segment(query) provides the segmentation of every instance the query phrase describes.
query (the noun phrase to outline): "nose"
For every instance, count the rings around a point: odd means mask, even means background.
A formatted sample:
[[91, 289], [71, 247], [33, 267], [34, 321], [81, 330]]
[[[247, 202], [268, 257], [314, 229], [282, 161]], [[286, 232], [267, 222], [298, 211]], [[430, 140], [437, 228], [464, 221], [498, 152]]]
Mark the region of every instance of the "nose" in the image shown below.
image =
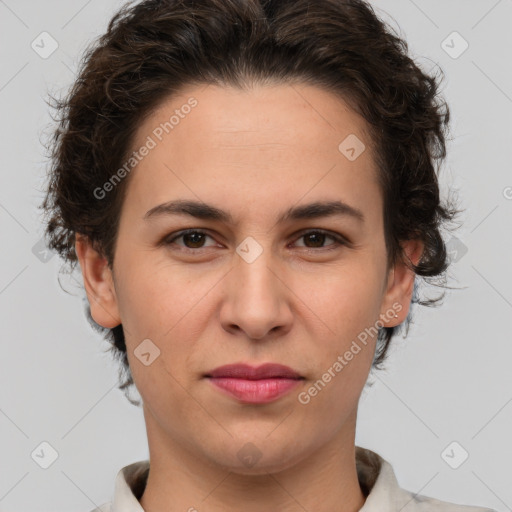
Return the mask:
[[278, 335], [282, 335], [290, 330], [293, 318], [290, 303], [293, 293], [286, 285], [286, 278], [282, 269], [272, 256], [270, 250], [264, 250], [256, 260], [249, 263], [237, 255], [233, 268], [226, 276], [224, 284], [224, 295], [220, 313], [220, 320], [223, 328], [232, 334], [243, 333], [252, 340], [259, 340]]

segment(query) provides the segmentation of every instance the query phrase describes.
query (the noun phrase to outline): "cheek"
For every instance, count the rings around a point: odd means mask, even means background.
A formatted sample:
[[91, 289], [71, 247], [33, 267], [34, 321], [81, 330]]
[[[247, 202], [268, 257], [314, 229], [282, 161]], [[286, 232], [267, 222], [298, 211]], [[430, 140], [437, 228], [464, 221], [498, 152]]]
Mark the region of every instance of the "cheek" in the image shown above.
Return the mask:
[[[120, 283], [118, 301], [125, 334], [129, 360], [134, 378], [143, 389], [145, 385], [152, 388], [161, 387], [173, 388], [177, 385], [172, 376], [184, 383], [190, 360], [197, 350], [196, 343], [212, 315], [212, 305], [208, 298], [208, 294], [219, 280], [216, 273], [201, 274], [197, 272], [192, 273], [169, 263], [157, 264], [148, 261], [140, 265], [126, 264], [125, 269], [130, 270], [120, 275]], [[159, 355], [149, 367], [144, 366], [138, 358], [142, 348], [146, 346]]]
[[185, 289], [181, 280], [175, 277], [165, 280], [159, 272], [136, 272], [130, 274], [131, 278], [124, 281], [121, 316], [125, 330], [126, 345], [129, 363], [133, 379], [144, 401], [152, 410], [154, 415], [164, 418], [186, 413], [186, 403], [190, 407], [190, 397], [183, 386], [187, 379], [187, 361], [194, 348], [193, 339], [194, 335], [189, 326], [195, 310], [194, 306], [199, 300], [195, 292], [184, 293]]
[[339, 283], [339, 288], [324, 296], [325, 300], [322, 320], [329, 328], [322, 328], [323, 334], [311, 340], [310, 353], [315, 354], [314, 361], [315, 370], [309, 387], [305, 389], [304, 401], [310, 401], [318, 414], [332, 418], [331, 427], [336, 429], [347, 419], [346, 415], [356, 407], [362, 390], [368, 378], [375, 351], [378, 333], [377, 321], [379, 313], [379, 305], [375, 298], [375, 288], [360, 283], [356, 286], [350, 286], [346, 283]]
[[173, 264], [163, 258], [159, 254], [140, 251], [132, 254], [119, 261], [119, 283], [117, 297], [123, 324], [136, 335], [162, 337], [180, 321], [207, 293], [209, 280], [185, 269], [179, 265]]
[[298, 276], [292, 287], [303, 301], [305, 307], [311, 309], [326, 326], [330, 328], [331, 335], [335, 333], [345, 336], [350, 335], [356, 335], [360, 330], [373, 325], [378, 318], [382, 299], [381, 276], [373, 263], [365, 263], [363, 257], [357, 263], [354, 257], [353, 261], [314, 275], [306, 275]]
[[[310, 351], [315, 354], [316, 363], [315, 368], [316, 377], [325, 382], [329, 382], [328, 386], [338, 395], [342, 392], [350, 401], [354, 391], [358, 393], [364, 384], [372, 363], [378, 334], [381, 297], [380, 277], [370, 265], [362, 265], [341, 268], [336, 272], [331, 272], [328, 278], [308, 283], [303, 283], [300, 296], [306, 297], [300, 316], [308, 315], [318, 327], [310, 338]], [[315, 313], [315, 318], [311, 317], [310, 309]]]

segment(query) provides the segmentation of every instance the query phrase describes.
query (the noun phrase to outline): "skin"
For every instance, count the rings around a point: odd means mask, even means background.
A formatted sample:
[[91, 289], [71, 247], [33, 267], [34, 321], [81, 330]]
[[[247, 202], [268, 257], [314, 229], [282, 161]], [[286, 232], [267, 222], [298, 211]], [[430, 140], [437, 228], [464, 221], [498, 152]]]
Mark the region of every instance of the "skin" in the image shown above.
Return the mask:
[[[408, 315], [415, 275], [401, 262], [387, 269], [382, 214], [383, 204], [363, 120], [338, 97], [311, 85], [255, 86], [249, 90], [203, 85], [191, 86], [161, 104], [140, 126], [132, 150], [139, 148], [158, 125], [193, 97], [199, 102], [131, 172], [120, 221], [113, 272], [85, 238], [77, 236], [76, 248], [93, 319], [108, 329], [123, 323], [131, 372], [142, 399], [148, 438], [151, 469], [141, 505], [150, 512], [213, 512], [266, 510], [331, 512], [360, 510], [365, 500], [358, 483], [355, 461], [355, 433], [358, 402], [371, 368], [376, 338], [369, 337], [367, 345], [307, 404], [300, 403], [297, 395], [315, 383], [362, 332], [381, 319], [384, 326], [398, 325]], [[272, 361], [290, 366], [306, 378], [293, 391], [269, 404], [245, 404], [220, 392], [202, 375], [219, 366], [239, 362], [256, 365]], [[231, 212], [235, 224], [173, 215], [143, 220], [150, 208], [173, 199], [199, 200]], [[319, 200], [342, 200], [364, 213], [364, 223], [347, 216], [276, 222], [281, 212], [290, 207]], [[355, 134], [368, 148], [352, 162], [337, 147], [349, 134]], [[252, 264], [241, 258], [235, 249], [250, 235], [264, 251]], [[161, 352], [149, 366], [144, 365], [133, 352], [148, 337]], [[168, 246], [158, 242], [186, 228], [199, 228], [209, 236], [178, 239]], [[236, 454], [249, 441], [262, 457], [251, 468]], [[328, 236], [318, 239], [300, 232], [321, 229], [347, 237], [351, 244], [339, 245]], [[408, 257], [417, 264], [423, 246], [412, 240], [402, 244]], [[395, 303], [401, 306], [396, 319], [388, 313]]]

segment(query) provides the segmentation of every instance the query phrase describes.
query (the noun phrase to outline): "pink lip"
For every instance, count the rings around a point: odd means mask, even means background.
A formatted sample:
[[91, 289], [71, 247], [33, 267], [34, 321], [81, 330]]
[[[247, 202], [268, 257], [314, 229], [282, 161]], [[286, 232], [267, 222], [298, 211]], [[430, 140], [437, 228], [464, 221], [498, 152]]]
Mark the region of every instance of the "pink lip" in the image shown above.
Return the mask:
[[286, 366], [278, 364], [267, 363], [258, 367], [254, 367], [244, 364], [227, 365], [217, 368], [206, 375], [213, 384], [228, 394], [246, 403], [266, 403], [277, 399], [287, 393], [303, 379], [297, 372]]
[[299, 374], [289, 367], [279, 364], [271, 363], [268, 363], [255, 367], [245, 364], [230, 364], [219, 367], [213, 370], [206, 375], [208, 377], [227, 377], [251, 380], [275, 378], [284, 378], [297, 379], [301, 377]]

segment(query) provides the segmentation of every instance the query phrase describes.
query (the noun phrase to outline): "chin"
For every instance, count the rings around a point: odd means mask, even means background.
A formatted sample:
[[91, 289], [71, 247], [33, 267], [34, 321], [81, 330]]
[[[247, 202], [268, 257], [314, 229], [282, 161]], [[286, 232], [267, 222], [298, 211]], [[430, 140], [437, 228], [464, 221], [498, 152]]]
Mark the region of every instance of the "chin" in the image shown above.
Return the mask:
[[291, 467], [308, 454], [297, 450], [296, 442], [290, 442], [290, 437], [277, 440], [270, 440], [265, 432], [264, 436], [259, 430], [259, 434], [252, 437], [245, 435], [237, 439], [230, 438], [229, 445], [219, 446], [215, 453], [210, 452], [209, 457], [213, 462], [221, 466], [226, 470], [236, 474], [245, 475], [265, 475], [269, 473], [277, 473]]

